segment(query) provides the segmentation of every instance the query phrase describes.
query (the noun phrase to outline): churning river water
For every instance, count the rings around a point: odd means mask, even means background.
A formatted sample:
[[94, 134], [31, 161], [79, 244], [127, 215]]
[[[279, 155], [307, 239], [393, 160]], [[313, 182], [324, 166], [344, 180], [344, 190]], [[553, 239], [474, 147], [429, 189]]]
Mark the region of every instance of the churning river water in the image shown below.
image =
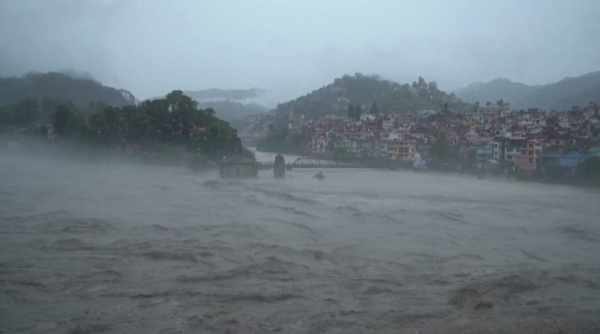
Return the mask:
[[285, 179], [274, 179], [271, 171], [260, 171], [258, 179], [238, 180], [220, 179], [216, 170], [196, 175], [183, 168], [80, 162], [8, 155], [0, 155], [0, 333], [307, 333], [452, 332], [478, 327], [517, 330], [535, 325], [547, 332], [568, 332], [567, 327], [593, 323], [600, 313], [600, 192], [591, 190], [497, 179], [405, 171], [328, 169], [323, 181], [313, 177], [315, 170], [291, 170]]

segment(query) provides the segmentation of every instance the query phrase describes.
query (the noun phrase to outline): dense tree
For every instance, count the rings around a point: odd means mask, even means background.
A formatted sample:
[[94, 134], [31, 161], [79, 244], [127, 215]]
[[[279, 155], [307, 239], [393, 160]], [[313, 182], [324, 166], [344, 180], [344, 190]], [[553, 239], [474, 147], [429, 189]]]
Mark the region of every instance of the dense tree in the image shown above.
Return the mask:
[[438, 86], [436, 81], [430, 81], [429, 84], [429, 89], [431, 92], [435, 92], [438, 91]]
[[472, 169], [475, 168], [477, 161], [477, 150], [475, 149], [469, 149], [467, 153], [466, 166], [468, 169]]
[[487, 103], [486, 101], [486, 106], [491, 106], [492, 104], [489, 100]]
[[16, 105], [13, 108], [13, 122], [18, 126], [28, 126], [33, 125], [36, 120], [37, 120], [40, 113], [39, 110], [39, 104], [37, 100], [30, 97], [26, 97], [16, 103]]
[[355, 119], [358, 120], [359, 120], [363, 112], [362, 111], [362, 106], [359, 104], [358, 103], [355, 107]]
[[[127, 144], [133, 144], [140, 145], [142, 151], [162, 152], [163, 155], [170, 154], [174, 156], [180, 155], [183, 149], [217, 159], [223, 156], [230, 138], [234, 131], [227, 123], [215, 117], [215, 112], [211, 109], [197, 109], [197, 103], [178, 91], [174, 91], [165, 98], [145, 101], [139, 106], [130, 105], [120, 108], [111, 106], [105, 107], [102, 111], [89, 116], [89, 125], [84, 125], [83, 114], [73, 110], [73, 106], [63, 103], [57, 106], [55, 111], [52, 115], [52, 123], [58, 135], [64, 138], [79, 136], [86, 141], [102, 147], [113, 148], [122, 147]], [[93, 104], [90, 109], [97, 107], [100, 104]]]
[[11, 126], [12, 126], [13, 122], [13, 114], [11, 108], [7, 106], [0, 106], [0, 130], [2, 130]]
[[[63, 104], [68, 106], [69, 110], [75, 112], [76, 108], [74, 104], [71, 100], [46, 97], [42, 99], [41, 106], [41, 120], [44, 122], [50, 120], [51, 122], [51, 116], [56, 110], [59, 105]], [[102, 109], [97, 111], [102, 112]]]
[[347, 117], [350, 119], [354, 119], [355, 117], [355, 110], [354, 105], [350, 104], [349, 104], [348, 108], [348, 112]]
[[61, 104], [56, 107], [55, 111], [52, 116], [52, 124], [54, 128], [55, 133], [59, 136], [63, 136], [66, 134], [69, 124], [71, 120], [74, 116], [72, 111], [70, 107], [66, 104]]
[[103, 111], [108, 105], [104, 102], [95, 102], [93, 101], [89, 103], [88, 108], [88, 112], [92, 114], [97, 113], [103, 112]]
[[595, 157], [590, 157], [581, 163], [577, 166], [574, 175], [575, 181], [579, 184], [589, 186], [600, 187], [600, 157]]
[[450, 146], [447, 139], [446, 135], [442, 132], [435, 141], [432, 146], [431, 151], [432, 156], [434, 157], [437, 163], [444, 163], [448, 162], [451, 157]]
[[498, 106], [504, 106], [504, 102], [503, 99], [501, 99], [496, 102]]
[[375, 116], [379, 116], [379, 109], [375, 101], [373, 101], [373, 103], [370, 109], [370, 113]]
[[230, 128], [227, 123], [220, 121], [210, 125], [205, 131], [194, 133], [190, 142], [190, 146], [195, 149], [201, 151], [210, 158], [217, 159], [224, 156], [227, 148], [228, 142], [233, 133], [233, 129]]
[[172, 109], [193, 109], [197, 108], [198, 103], [190, 98], [189, 96], [184, 95], [181, 90], [176, 90], [166, 95], [166, 99]]

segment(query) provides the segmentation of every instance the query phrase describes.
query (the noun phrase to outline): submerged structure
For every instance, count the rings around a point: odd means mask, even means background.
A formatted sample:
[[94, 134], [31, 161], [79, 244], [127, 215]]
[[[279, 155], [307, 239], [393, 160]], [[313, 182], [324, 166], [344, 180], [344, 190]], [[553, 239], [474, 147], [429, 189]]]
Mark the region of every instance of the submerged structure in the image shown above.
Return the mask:
[[220, 172], [220, 176], [224, 178], [253, 178], [258, 176], [258, 167], [254, 161], [243, 157], [243, 149], [241, 140], [235, 133], [230, 139], [228, 145], [227, 155], [225, 160], [221, 162], [219, 170]]
[[280, 154], [279, 154], [275, 157], [274, 166], [274, 176], [277, 178], [284, 178], [285, 176], [285, 162], [284, 157]]

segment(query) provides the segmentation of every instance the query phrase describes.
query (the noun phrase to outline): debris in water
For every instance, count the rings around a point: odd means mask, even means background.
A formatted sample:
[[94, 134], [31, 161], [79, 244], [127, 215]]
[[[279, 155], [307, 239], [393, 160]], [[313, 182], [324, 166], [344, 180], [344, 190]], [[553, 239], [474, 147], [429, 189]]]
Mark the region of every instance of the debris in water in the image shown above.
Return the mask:
[[314, 175], [314, 177], [320, 180], [322, 180], [326, 177], [325, 176], [322, 172], [321, 170], [319, 173], [318, 171], [318, 173]]

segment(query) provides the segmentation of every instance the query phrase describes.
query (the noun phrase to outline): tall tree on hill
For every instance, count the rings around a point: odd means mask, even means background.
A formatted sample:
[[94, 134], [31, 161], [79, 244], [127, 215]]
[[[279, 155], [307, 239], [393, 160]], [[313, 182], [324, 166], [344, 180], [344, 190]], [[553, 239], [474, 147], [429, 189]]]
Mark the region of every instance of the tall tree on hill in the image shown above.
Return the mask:
[[63, 136], [66, 132], [69, 122], [73, 115], [72, 114], [70, 106], [64, 103], [58, 105], [55, 109], [55, 111], [52, 116], [52, 124], [54, 128], [55, 133], [59, 136]]
[[448, 162], [451, 156], [450, 146], [445, 133], [441, 133], [432, 145], [431, 152], [437, 163], [443, 163]]
[[351, 119], [355, 118], [355, 110], [354, 105], [350, 104], [349, 103], [348, 110], [348, 118]]
[[498, 106], [502, 107], [504, 104], [504, 103], [503, 99], [501, 99], [496, 102]]
[[362, 114], [362, 108], [360, 104], [357, 104], [355, 107], [355, 120], [359, 120]]
[[197, 102], [193, 100], [188, 96], [183, 94], [182, 90], [174, 90], [166, 96], [166, 99], [169, 103], [172, 108], [197, 108], [198, 104]]
[[379, 109], [375, 101], [373, 101], [373, 103], [370, 109], [370, 113], [375, 116], [379, 116]]
[[431, 92], [435, 92], [438, 91], [438, 86], [436, 81], [430, 81], [429, 84], [429, 89]]

